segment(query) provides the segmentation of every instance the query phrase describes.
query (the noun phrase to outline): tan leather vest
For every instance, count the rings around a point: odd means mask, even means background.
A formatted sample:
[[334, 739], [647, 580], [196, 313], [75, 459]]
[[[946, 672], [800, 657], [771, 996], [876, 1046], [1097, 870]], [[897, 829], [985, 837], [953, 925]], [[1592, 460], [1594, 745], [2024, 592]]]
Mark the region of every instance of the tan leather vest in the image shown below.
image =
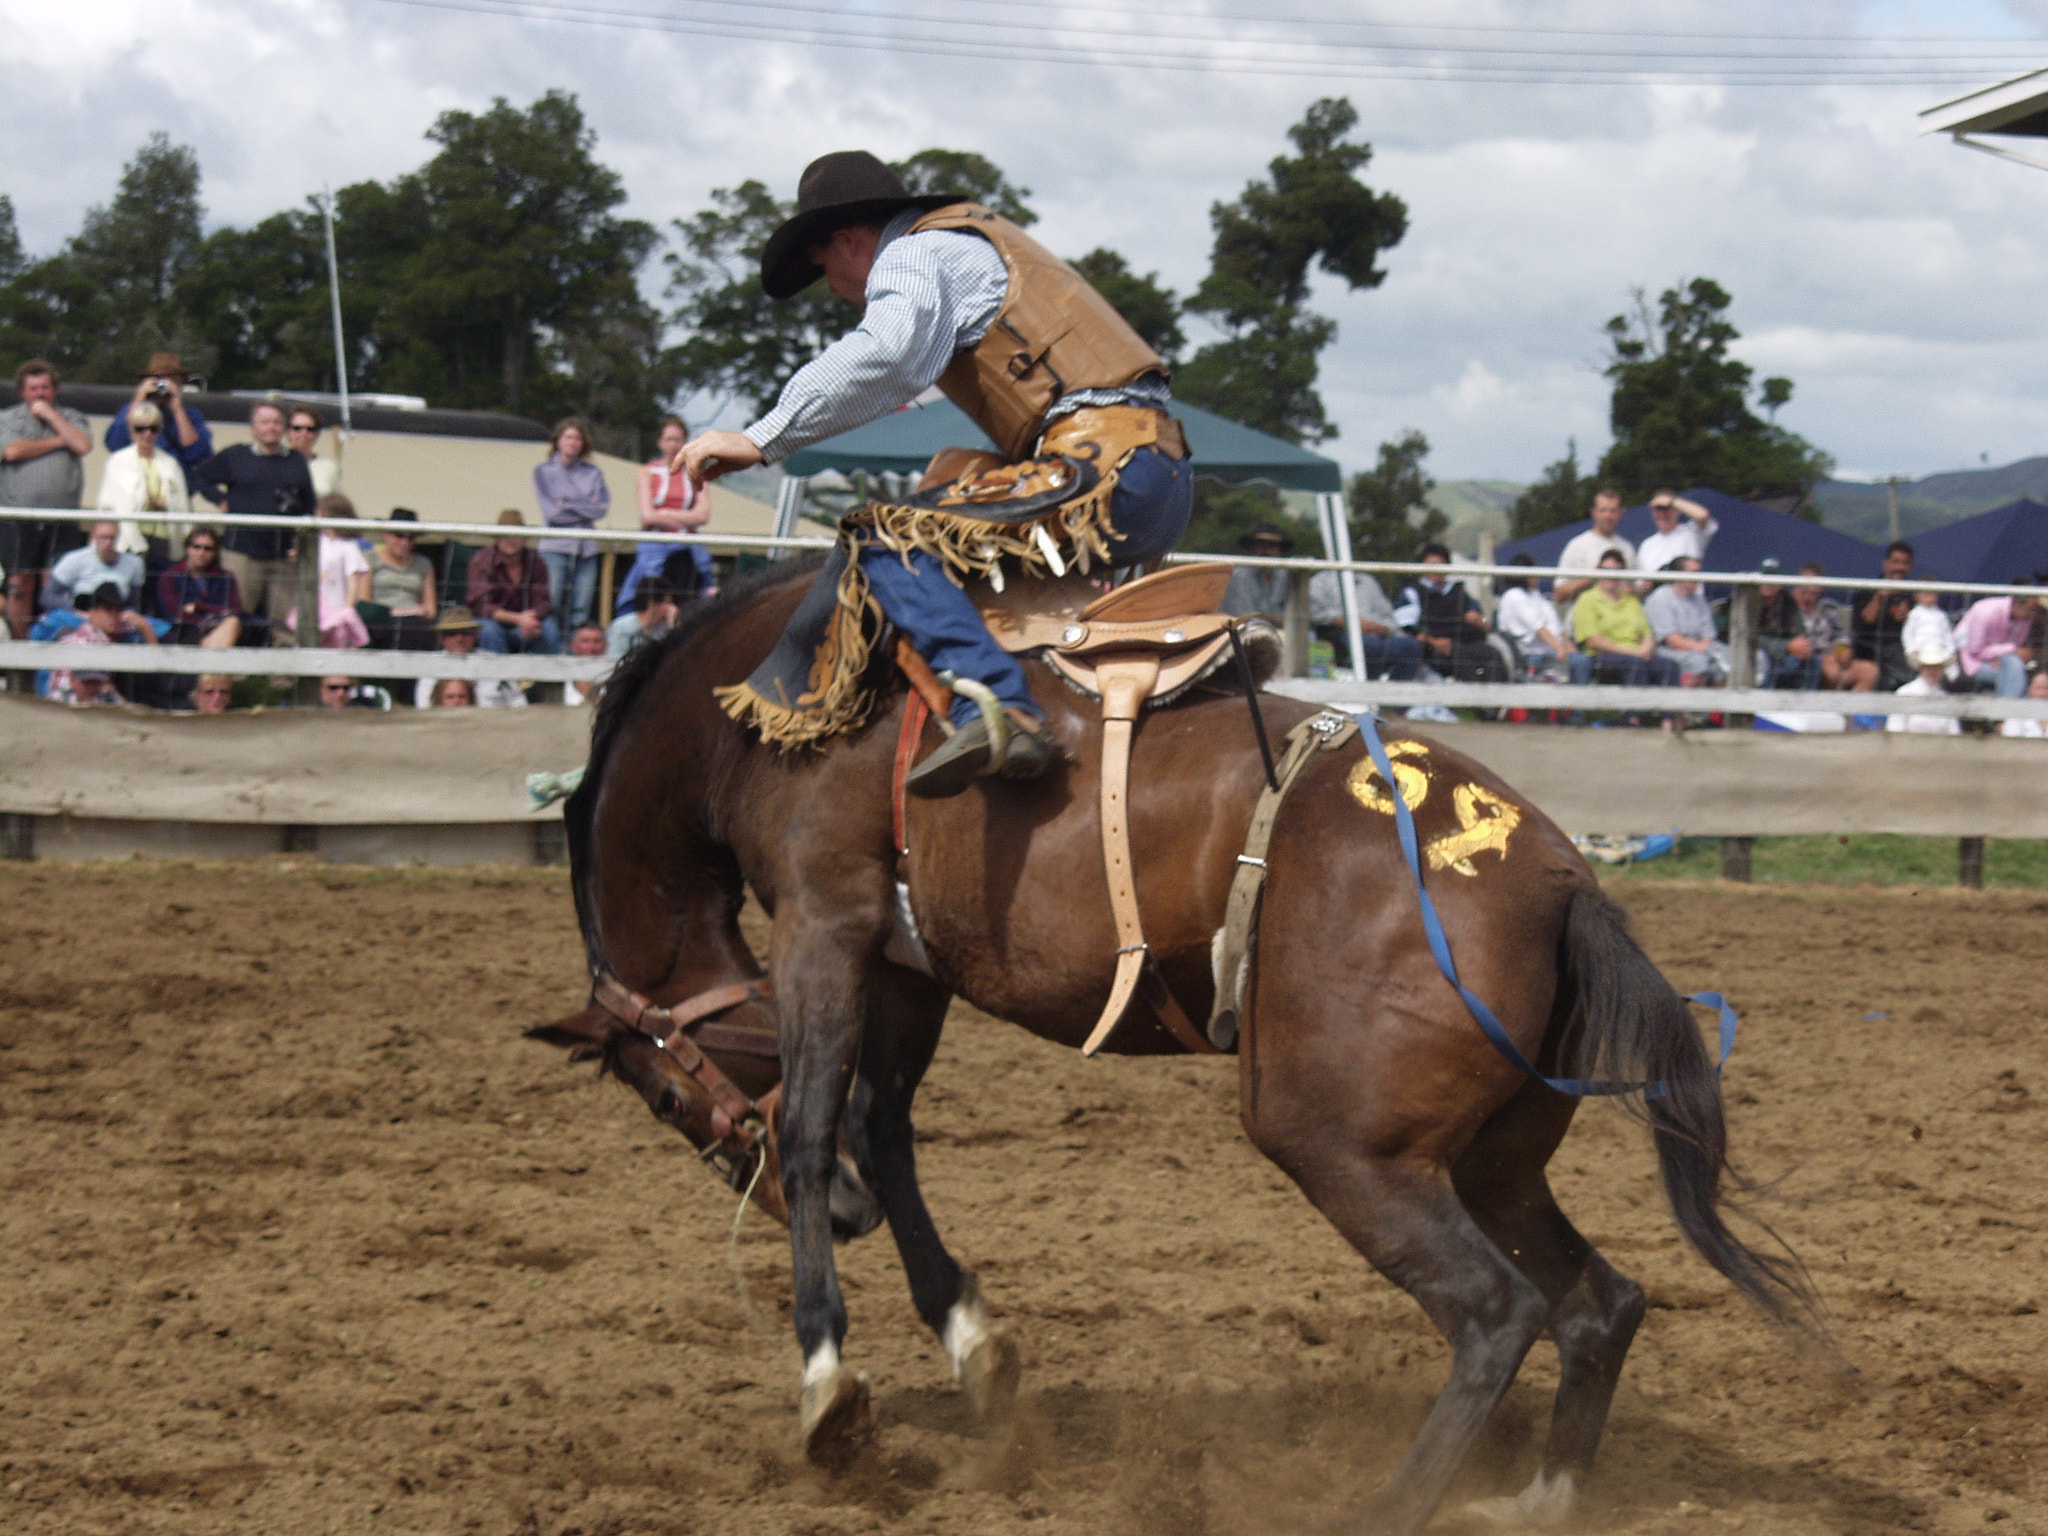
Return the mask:
[[968, 230], [989, 239], [1003, 259], [1010, 275], [1005, 299], [985, 338], [976, 347], [957, 353], [938, 381], [939, 386], [1012, 460], [1028, 456], [1038, 438], [1046, 411], [1065, 394], [1078, 390], [1124, 387], [1149, 373], [1168, 374], [1165, 363], [1077, 271], [1004, 218], [979, 205], [961, 202], [935, 210], [916, 221], [909, 231]]

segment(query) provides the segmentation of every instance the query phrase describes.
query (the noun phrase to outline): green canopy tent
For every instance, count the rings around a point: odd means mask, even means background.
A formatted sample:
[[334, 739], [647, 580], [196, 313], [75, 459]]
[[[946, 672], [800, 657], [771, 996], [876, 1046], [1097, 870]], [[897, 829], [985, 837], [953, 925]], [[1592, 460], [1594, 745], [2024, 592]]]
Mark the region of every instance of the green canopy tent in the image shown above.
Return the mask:
[[[988, 438], [949, 400], [941, 398], [908, 406], [858, 428], [797, 451], [784, 461], [777, 533], [793, 534], [812, 478], [833, 472], [884, 477], [884, 494], [904, 495], [937, 451], [949, 447], [994, 448]], [[1325, 556], [1342, 560], [1351, 559], [1348, 525], [1342, 505], [1342, 473], [1334, 460], [1183, 402], [1174, 402], [1173, 413], [1183, 424], [1197, 474], [1231, 484], [1261, 483], [1314, 496]], [[1351, 583], [1340, 584], [1353, 657], [1363, 653]]]

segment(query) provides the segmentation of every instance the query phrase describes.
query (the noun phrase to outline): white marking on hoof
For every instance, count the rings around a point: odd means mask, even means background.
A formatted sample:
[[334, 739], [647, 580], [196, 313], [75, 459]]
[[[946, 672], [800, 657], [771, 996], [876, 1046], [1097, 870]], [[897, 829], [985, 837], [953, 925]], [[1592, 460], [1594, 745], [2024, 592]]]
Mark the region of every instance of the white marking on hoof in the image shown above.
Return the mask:
[[1560, 1526], [1569, 1520], [1575, 1507], [1576, 1489], [1573, 1474], [1566, 1470], [1548, 1478], [1540, 1469], [1532, 1482], [1520, 1495], [1475, 1501], [1466, 1506], [1470, 1512], [1503, 1524], [1544, 1528]]
[[829, 1343], [820, 1346], [805, 1363], [800, 1394], [800, 1428], [805, 1454], [813, 1462], [828, 1465], [842, 1463], [873, 1431], [867, 1377], [847, 1370], [841, 1365], [837, 1345]]
[[1013, 1406], [1021, 1373], [1021, 1361], [1015, 1343], [1007, 1333], [990, 1325], [976, 1278], [965, 1276], [959, 1298], [948, 1312], [942, 1338], [956, 1380], [966, 1392], [976, 1416], [986, 1421], [1006, 1416]]

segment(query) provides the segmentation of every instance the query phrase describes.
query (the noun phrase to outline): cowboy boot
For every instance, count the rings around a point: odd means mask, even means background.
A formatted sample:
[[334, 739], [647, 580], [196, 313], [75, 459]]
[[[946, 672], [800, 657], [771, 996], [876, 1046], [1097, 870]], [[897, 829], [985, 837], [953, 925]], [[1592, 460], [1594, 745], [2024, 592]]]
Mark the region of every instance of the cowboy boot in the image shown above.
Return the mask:
[[905, 792], [921, 798], [947, 798], [965, 791], [975, 779], [995, 773], [1014, 780], [1032, 779], [1046, 771], [1058, 750], [1044, 722], [1017, 709], [1007, 710], [1011, 727], [1002, 761], [992, 763], [990, 734], [986, 720], [979, 717], [958, 730], [905, 776]]

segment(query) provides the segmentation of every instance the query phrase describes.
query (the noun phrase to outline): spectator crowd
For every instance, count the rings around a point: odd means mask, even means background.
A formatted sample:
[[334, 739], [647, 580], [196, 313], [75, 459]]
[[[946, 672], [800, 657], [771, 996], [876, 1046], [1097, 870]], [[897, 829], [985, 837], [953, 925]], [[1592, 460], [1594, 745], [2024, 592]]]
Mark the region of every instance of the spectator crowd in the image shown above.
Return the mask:
[[[48, 521], [0, 520], [0, 636], [90, 646], [133, 644], [224, 648], [296, 643], [299, 532], [238, 522], [244, 516], [354, 520], [358, 510], [340, 487], [341, 463], [318, 450], [326, 424], [315, 406], [266, 398], [249, 407], [249, 441], [216, 449], [212, 426], [188, 395], [191, 376], [174, 353], [157, 352], [103, 434], [107, 453], [91, 509], [85, 508], [85, 462], [93, 447], [88, 418], [59, 401], [57, 368], [34, 358], [15, 370], [19, 403], [0, 411], [0, 506], [50, 509]], [[326, 528], [318, 540], [317, 629], [322, 647], [500, 654], [619, 656], [633, 644], [667, 633], [684, 605], [716, 592], [716, 569], [705, 547], [641, 543], [607, 613], [599, 613], [599, 547], [585, 534], [611, 511], [611, 496], [586, 423], [572, 416], [556, 425], [532, 483], [545, 538], [503, 534], [478, 551], [452, 543], [431, 556], [402, 525], [420, 520], [411, 508], [392, 508], [374, 539]], [[216, 713], [237, 689], [227, 675], [125, 674], [99, 657], [100, 668], [54, 668], [37, 675], [37, 692], [69, 703], [130, 702]], [[640, 524], [647, 532], [694, 532], [708, 522], [709, 497], [668, 467], [689, 436], [684, 422], [670, 417], [662, 423], [657, 454], [637, 472]], [[401, 697], [420, 707], [517, 707], [529, 699], [517, 682], [426, 679]], [[390, 708], [390, 689], [332, 677], [322, 683], [321, 702]], [[226, 515], [218, 525], [170, 521], [213, 508]], [[506, 530], [528, 526], [522, 511], [508, 507], [496, 521]], [[568, 685], [566, 703], [591, 703], [594, 685]], [[80, 522], [84, 509], [105, 520]]]

